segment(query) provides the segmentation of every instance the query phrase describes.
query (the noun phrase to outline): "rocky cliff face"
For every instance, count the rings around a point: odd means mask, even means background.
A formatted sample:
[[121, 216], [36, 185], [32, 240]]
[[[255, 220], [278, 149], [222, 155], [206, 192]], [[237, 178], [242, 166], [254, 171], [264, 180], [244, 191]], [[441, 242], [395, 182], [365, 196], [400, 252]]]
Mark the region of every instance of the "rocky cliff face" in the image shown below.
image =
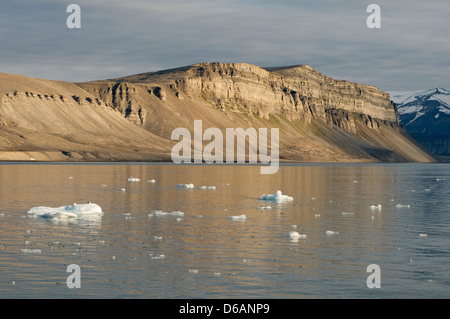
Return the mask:
[[101, 81], [74, 84], [70, 83], [41, 80], [9, 75], [0, 75], [0, 151], [18, 151], [37, 150], [54, 151], [65, 156], [57, 160], [78, 158], [82, 159], [95, 153], [97, 159], [108, 158], [130, 160], [170, 159], [170, 151], [175, 142], [171, 140], [171, 134], [174, 129], [181, 127], [193, 130], [194, 120], [203, 120], [203, 130], [209, 127], [218, 128], [224, 132], [226, 128], [280, 128], [280, 160], [309, 161], [419, 161], [423, 162], [434, 161], [433, 157], [408, 136], [399, 124], [397, 111], [387, 94], [374, 87], [328, 78], [307, 65], [291, 67], [265, 69], [252, 65], [240, 63], [229, 64], [213, 63], [203, 63], [180, 68]]
[[[167, 139], [174, 128], [181, 127], [192, 128], [194, 119], [201, 119], [210, 127], [224, 128], [229, 127], [280, 127], [282, 132], [283, 158], [312, 161], [355, 160], [372, 160], [395, 161], [410, 160], [429, 161], [434, 159], [412, 141], [398, 123], [398, 113], [388, 94], [374, 87], [330, 78], [323, 75], [307, 65], [266, 69], [243, 63], [202, 63], [186, 67], [96, 82], [82, 83], [78, 85], [113, 108], [118, 110], [131, 121], [155, 134]], [[413, 143], [414, 147], [406, 151], [401, 147]]]

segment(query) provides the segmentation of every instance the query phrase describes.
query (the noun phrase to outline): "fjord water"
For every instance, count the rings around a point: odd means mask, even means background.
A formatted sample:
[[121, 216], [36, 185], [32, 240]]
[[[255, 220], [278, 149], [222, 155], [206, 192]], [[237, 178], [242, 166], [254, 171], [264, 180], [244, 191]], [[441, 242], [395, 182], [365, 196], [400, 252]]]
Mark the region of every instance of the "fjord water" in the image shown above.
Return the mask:
[[[282, 165], [276, 175], [261, 175], [259, 166], [241, 165], [210, 166], [206, 165], [132, 164], [0, 164], [0, 298], [325, 298], [450, 298], [449, 256], [450, 252], [450, 164], [326, 164]], [[69, 222], [57, 222], [27, 217], [27, 210], [37, 206], [58, 207], [87, 201], [100, 205], [104, 213], [100, 220]], [[66, 284], [67, 265], [78, 264], [81, 271], [81, 288], [69, 289]], [[295, 201], [279, 205], [259, 200], [261, 194], [272, 194], [278, 190], [293, 197]], [[381, 288], [369, 289], [367, 285], [367, 267], [372, 264], [380, 265]], [[185, 216], [151, 216], [152, 210], [183, 211]], [[307, 236], [296, 241], [289, 240], [288, 233], [294, 229], [292, 225], [296, 225], [295, 231]], [[178, 188], [181, 183], [193, 183], [194, 189]], [[231, 220], [229, 216], [247, 215], [245, 220]], [[37, 254], [24, 253], [21, 249], [40, 250]], [[128, 183], [128, 177], [140, 178], [140, 182]], [[216, 186], [216, 189], [197, 189], [203, 186]], [[369, 209], [373, 205], [381, 205], [381, 209]], [[147, 183], [154, 178], [157, 183]], [[336, 232], [327, 236], [326, 231]], [[268, 206], [273, 209], [259, 209]]]

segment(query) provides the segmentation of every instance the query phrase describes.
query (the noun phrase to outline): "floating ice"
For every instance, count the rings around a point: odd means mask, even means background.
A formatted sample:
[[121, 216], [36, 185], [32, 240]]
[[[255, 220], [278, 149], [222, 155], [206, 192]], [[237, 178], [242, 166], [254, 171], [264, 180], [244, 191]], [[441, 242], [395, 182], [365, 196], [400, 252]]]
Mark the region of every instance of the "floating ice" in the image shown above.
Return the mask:
[[291, 231], [288, 233], [288, 237], [292, 240], [305, 239], [307, 237], [306, 234], [301, 234], [295, 231]]
[[318, 218], [322, 215], [319, 214], [315, 214], [315, 218]]
[[194, 187], [194, 185], [192, 184], [181, 184], [177, 185], [177, 187], [182, 188], [193, 189]]
[[170, 216], [183, 217], [184, 215], [184, 213], [180, 211], [165, 212], [161, 210], [155, 210], [147, 216], [150, 216], [148, 217], [155, 216]]
[[152, 260], [160, 260], [165, 259], [165, 255], [160, 255], [156, 254], [156, 255], [151, 254], [149, 255]]
[[195, 269], [191, 269], [190, 268], [189, 273], [194, 274], [198, 274], [199, 270]]
[[346, 215], [354, 215], [354, 213], [352, 212], [342, 212], [341, 214], [345, 216]]
[[399, 208], [410, 208], [410, 205], [406, 205], [398, 204], [394, 207]]
[[124, 192], [126, 192], [126, 188], [119, 188], [119, 191]]
[[263, 210], [269, 210], [273, 208], [270, 206], [261, 206], [263, 207], [258, 207], [258, 209]]
[[334, 231], [328, 230], [324, 233], [326, 233], [326, 235], [335, 235], [340, 233], [336, 231]]
[[92, 203], [85, 204], [76, 204], [54, 208], [41, 206], [31, 208], [28, 212], [28, 214], [35, 218], [43, 218], [51, 220], [73, 220], [77, 219], [92, 220], [96, 220], [103, 215], [102, 209], [99, 205]]
[[22, 253], [29, 254], [41, 254], [41, 250], [39, 249], [21, 249]]
[[374, 210], [381, 210], [382, 207], [381, 204], [377, 205], [378, 206], [373, 205], [369, 206], [369, 209]]
[[246, 215], [240, 215], [238, 216], [229, 216], [230, 219], [234, 221], [245, 221], [247, 219]]
[[421, 233], [420, 235], [419, 233], [419, 237], [428, 237], [428, 234]]
[[128, 180], [128, 182], [140, 182], [141, 180], [142, 179], [131, 177], [129, 177]]
[[293, 197], [291, 197], [287, 195], [283, 195], [281, 191], [279, 190], [274, 194], [267, 194], [269, 195], [263, 194], [260, 198], [261, 200], [272, 201], [273, 201], [277, 203], [289, 202], [293, 201]]
[[199, 186], [198, 189], [206, 189], [209, 187], [205, 186]]
[[147, 183], [156, 183], [156, 180], [154, 179], [150, 180], [147, 180]]

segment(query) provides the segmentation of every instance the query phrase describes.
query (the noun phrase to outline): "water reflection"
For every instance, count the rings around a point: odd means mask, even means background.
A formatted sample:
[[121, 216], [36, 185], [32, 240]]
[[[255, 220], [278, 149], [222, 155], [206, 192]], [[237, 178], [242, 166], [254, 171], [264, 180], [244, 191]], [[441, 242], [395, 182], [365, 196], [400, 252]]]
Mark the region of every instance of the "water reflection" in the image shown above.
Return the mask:
[[[367, 264], [378, 263], [383, 268], [385, 296], [398, 293], [398, 287], [415, 287], [404, 291], [417, 296], [432, 296], [427, 277], [439, 275], [440, 293], [448, 296], [448, 271], [438, 267], [429, 274], [426, 259], [442, 266], [448, 253], [449, 197], [450, 188], [446, 182], [448, 172], [444, 166], [404, 165], [318, 165], [282, 166], [277, 175], [261, 175], [257, 166], [128, 165], [0, 165], [0, 223], [0, 296], [119, 297], [139, 296], [148, 298], [219, 297], [270, 298], [335, 297], [338, 290], [345, 297], [372, 296], [365, 285]], [[56, 207], [88, 201], [100, 205], [105, 213], [99, 221], [79, 221], [75, 223], [57, 223], [27, 218], [27, 212], [31, 207], [44, 206]], [[76, 291], [67, 289], [65, 267], [71, 263], [78, 263], [83, 271], [83, 289]], [[277, 205], [259, 200], [261, 194], [272, 194], [279, 190], [294, 198], [294, 202]], [[152, 216], [153, 210], [184, 211], [184, 216]], [[307, 237], [294, 242], [289, 241], [288, 232], [294, 229]], [[33, 256], [21, 253], [24, 248], [40, 249], [43, 253]], [[194, 190], [175, 187], [181, 183], [194, 183]], [[244, 221], [231, 221], [229, 216], [247, 215]], [[140, 178], [142, 182], [128, 183], [129, 176]], [[398, 203], [411, 205], [409, 209], [396, 209]], [[425, 241], [417, 236], [421, 231], [430, 235]], [[370, 205], [381, 205], [382, 210], [370, 210]], [[197, 189], [201, 185], [217, 187], [215, 189]], [[7, 284], [13, 280], [17, 281], [15, 286]], [[146, 183], [154, 178], [157, 183]], [[273, 209], [260, 209], [269, 205]]]

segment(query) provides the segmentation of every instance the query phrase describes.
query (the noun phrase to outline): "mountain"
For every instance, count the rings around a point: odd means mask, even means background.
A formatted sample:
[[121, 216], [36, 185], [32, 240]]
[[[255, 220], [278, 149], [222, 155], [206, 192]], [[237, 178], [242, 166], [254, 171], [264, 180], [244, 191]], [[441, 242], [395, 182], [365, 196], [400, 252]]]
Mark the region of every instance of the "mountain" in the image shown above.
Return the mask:
[[73, 83], [35, 79], [16, 75], [0, 74], [0, 159], [9, 160], [22, 159], [84, 161], [134, 160], [138, 161], [169, 160], [172, 147], [179, 141], [171, 141], [172, 130], [182, 127], [193, 131], [194, 120], [202, 120], [204, 128], [218, 128], [225, 134], [226, 128], [280, 128], [280, 159], [288, 161], [331, 162], [397, 162], [406, 161], [431, 162], [437, 160], [407, 134], [399, 124], [397, 111], [388, 94], [375, 87], [329, 78], [307, 65], [271, 68], [265, 68], [243, 63], [201, 63], [179, 68], [98, 81]]
[[450, 156], [450, 91], [442, 88], [435, 88], [421, 91], [401, 92], [390, 92], [391, 98], [397, 106], [400, 117], [400, 122], [405, 128], [408, 133], [423, 145], [429, 151], [437, 155]]

